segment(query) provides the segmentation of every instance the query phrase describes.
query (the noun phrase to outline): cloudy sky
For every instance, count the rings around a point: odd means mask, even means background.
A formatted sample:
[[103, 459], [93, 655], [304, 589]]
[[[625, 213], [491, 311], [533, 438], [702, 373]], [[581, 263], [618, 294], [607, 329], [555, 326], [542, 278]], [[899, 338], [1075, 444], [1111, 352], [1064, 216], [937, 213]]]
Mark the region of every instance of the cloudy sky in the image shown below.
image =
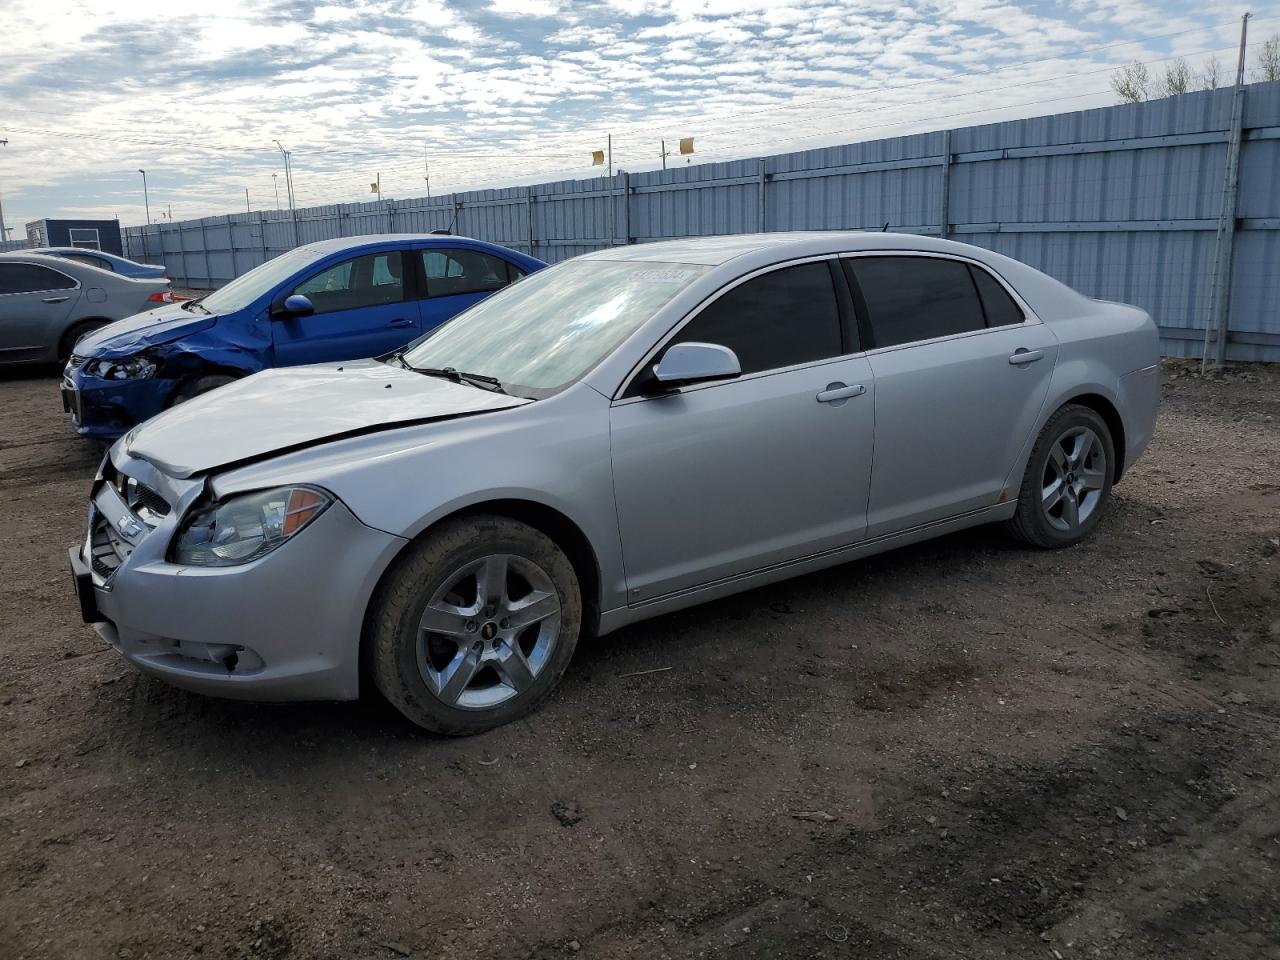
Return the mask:
[[[144, 222], [140, 168], [146, 168], [153, 218], [171, 209], [174, 219], [244, 210], [246, 187], [253, 210], [288, 203], [277, 139], [292, 151], [298, 205], [370, 200], [368, 183], [380, 172], [385, 197], [424, 196], [424, 162], [429, 162], [433, 194], [466, 187], [593, 176], [589, 155], [612, 133], [614, 166], [639, 171], [660, 165], [660, 138], [695, 137], [697, 163], [1111, 104], [1107, 75], [1119, 63], [1141, 58], [1158, 72], [1171, 56], [1184, 55], [1197, 70], [1214, 51], [1229, 74], [1244, 6], [1172, 0], [381, 0], [248, 2], [244, 0], [0, 0], [5, 52], [0, 82], [0, 195], [10, 228], [43, 216], [118, 216], [126, 225]], [[1280, 0], [1253, 3], [1252, 41], [1280, 31]]]

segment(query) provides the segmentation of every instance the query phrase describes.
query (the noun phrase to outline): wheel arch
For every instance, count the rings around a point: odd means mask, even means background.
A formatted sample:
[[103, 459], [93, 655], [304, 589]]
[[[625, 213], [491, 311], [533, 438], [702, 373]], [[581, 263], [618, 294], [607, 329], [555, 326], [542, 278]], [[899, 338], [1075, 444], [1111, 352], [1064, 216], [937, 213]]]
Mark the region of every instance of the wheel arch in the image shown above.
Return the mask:
[[360, 640], [360, 659], [362, 673], [367, 667], [368, 646], [373, 605], [381, 586], [406, 549], [430, 535], [445, 522], [464, 517], [479, 515], [499, 515], [527, 524], [547, 536], [566, 554], [578, 578], [583, 603], [581, 636], [590, 637], [596, 634], [599, 628], [601, 600], [601, 571], [598, 557], [587, 536], [576, 522], [556, 508], [537, 501], [513, 497], [501, 497], [467, 504], [438, 517], [402, 545], [388, 561], [381, 572], [368, 598]]
[[68, 342], [71, 335], [78, 327], [92, 324], [102, 326], [115, 322], [117, 318], [101, 316], [79, 316], [64, 324], [56, 345], [58, 358], [69, 357], [75, 345]]

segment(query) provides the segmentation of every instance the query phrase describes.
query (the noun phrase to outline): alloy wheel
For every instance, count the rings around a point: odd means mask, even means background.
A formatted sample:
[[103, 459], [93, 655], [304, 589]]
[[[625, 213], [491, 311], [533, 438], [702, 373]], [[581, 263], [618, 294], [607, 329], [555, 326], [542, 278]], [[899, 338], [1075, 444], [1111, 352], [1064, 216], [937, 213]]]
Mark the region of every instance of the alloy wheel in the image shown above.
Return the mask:
[[550, 660], [560, 634], [561, 607], [554, 583], [545, 570], [525, 557], [509, 554], [486, 556], [458, 568], [443, 579], [422, 614], [417, 636], [417, 659], [420, 672], [429, 689], [447, 706], [463, 709], [482, 710], [498, 706], [529, 689]]
[[1098, 508], [1102, 498], [1107, 475], [1106, 448], [1098, 436], [1090, 427], [1078, 426], [1064, 432], [1051, 446], [1042, 481], [1041, 510], [1051, 527], [1065, 533], [1074, 533], [1080, 530]]

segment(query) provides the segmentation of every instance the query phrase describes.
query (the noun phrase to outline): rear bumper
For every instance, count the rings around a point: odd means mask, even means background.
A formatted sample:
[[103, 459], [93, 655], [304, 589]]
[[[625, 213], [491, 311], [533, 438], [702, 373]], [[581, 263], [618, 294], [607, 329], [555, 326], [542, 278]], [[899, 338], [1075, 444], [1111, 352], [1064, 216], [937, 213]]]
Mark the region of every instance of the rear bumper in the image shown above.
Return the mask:
[[1160, 363], [1156, 362], [1121, 377], [1118, 388], [1122, 419], [1125, 427], [1125, 455], [1122, 473], [1127, 472], [1147, 448], [1153, 436], [1160, 402]]

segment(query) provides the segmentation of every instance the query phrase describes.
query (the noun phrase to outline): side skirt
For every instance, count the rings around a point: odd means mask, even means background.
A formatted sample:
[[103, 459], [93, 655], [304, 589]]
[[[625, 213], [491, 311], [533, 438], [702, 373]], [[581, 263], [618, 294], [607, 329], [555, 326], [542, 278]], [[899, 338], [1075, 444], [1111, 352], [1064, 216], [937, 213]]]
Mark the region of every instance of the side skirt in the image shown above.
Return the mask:
[[713, 600], [877, 554], [968, 528], [1011, 518], [1016, 511], [1016, 501], [985, 508], [808, 556], [759, 569], [733, 577], [654, 598], [629, 606], [601, 612], [598, 635], [603, 635], [630, 624]]

